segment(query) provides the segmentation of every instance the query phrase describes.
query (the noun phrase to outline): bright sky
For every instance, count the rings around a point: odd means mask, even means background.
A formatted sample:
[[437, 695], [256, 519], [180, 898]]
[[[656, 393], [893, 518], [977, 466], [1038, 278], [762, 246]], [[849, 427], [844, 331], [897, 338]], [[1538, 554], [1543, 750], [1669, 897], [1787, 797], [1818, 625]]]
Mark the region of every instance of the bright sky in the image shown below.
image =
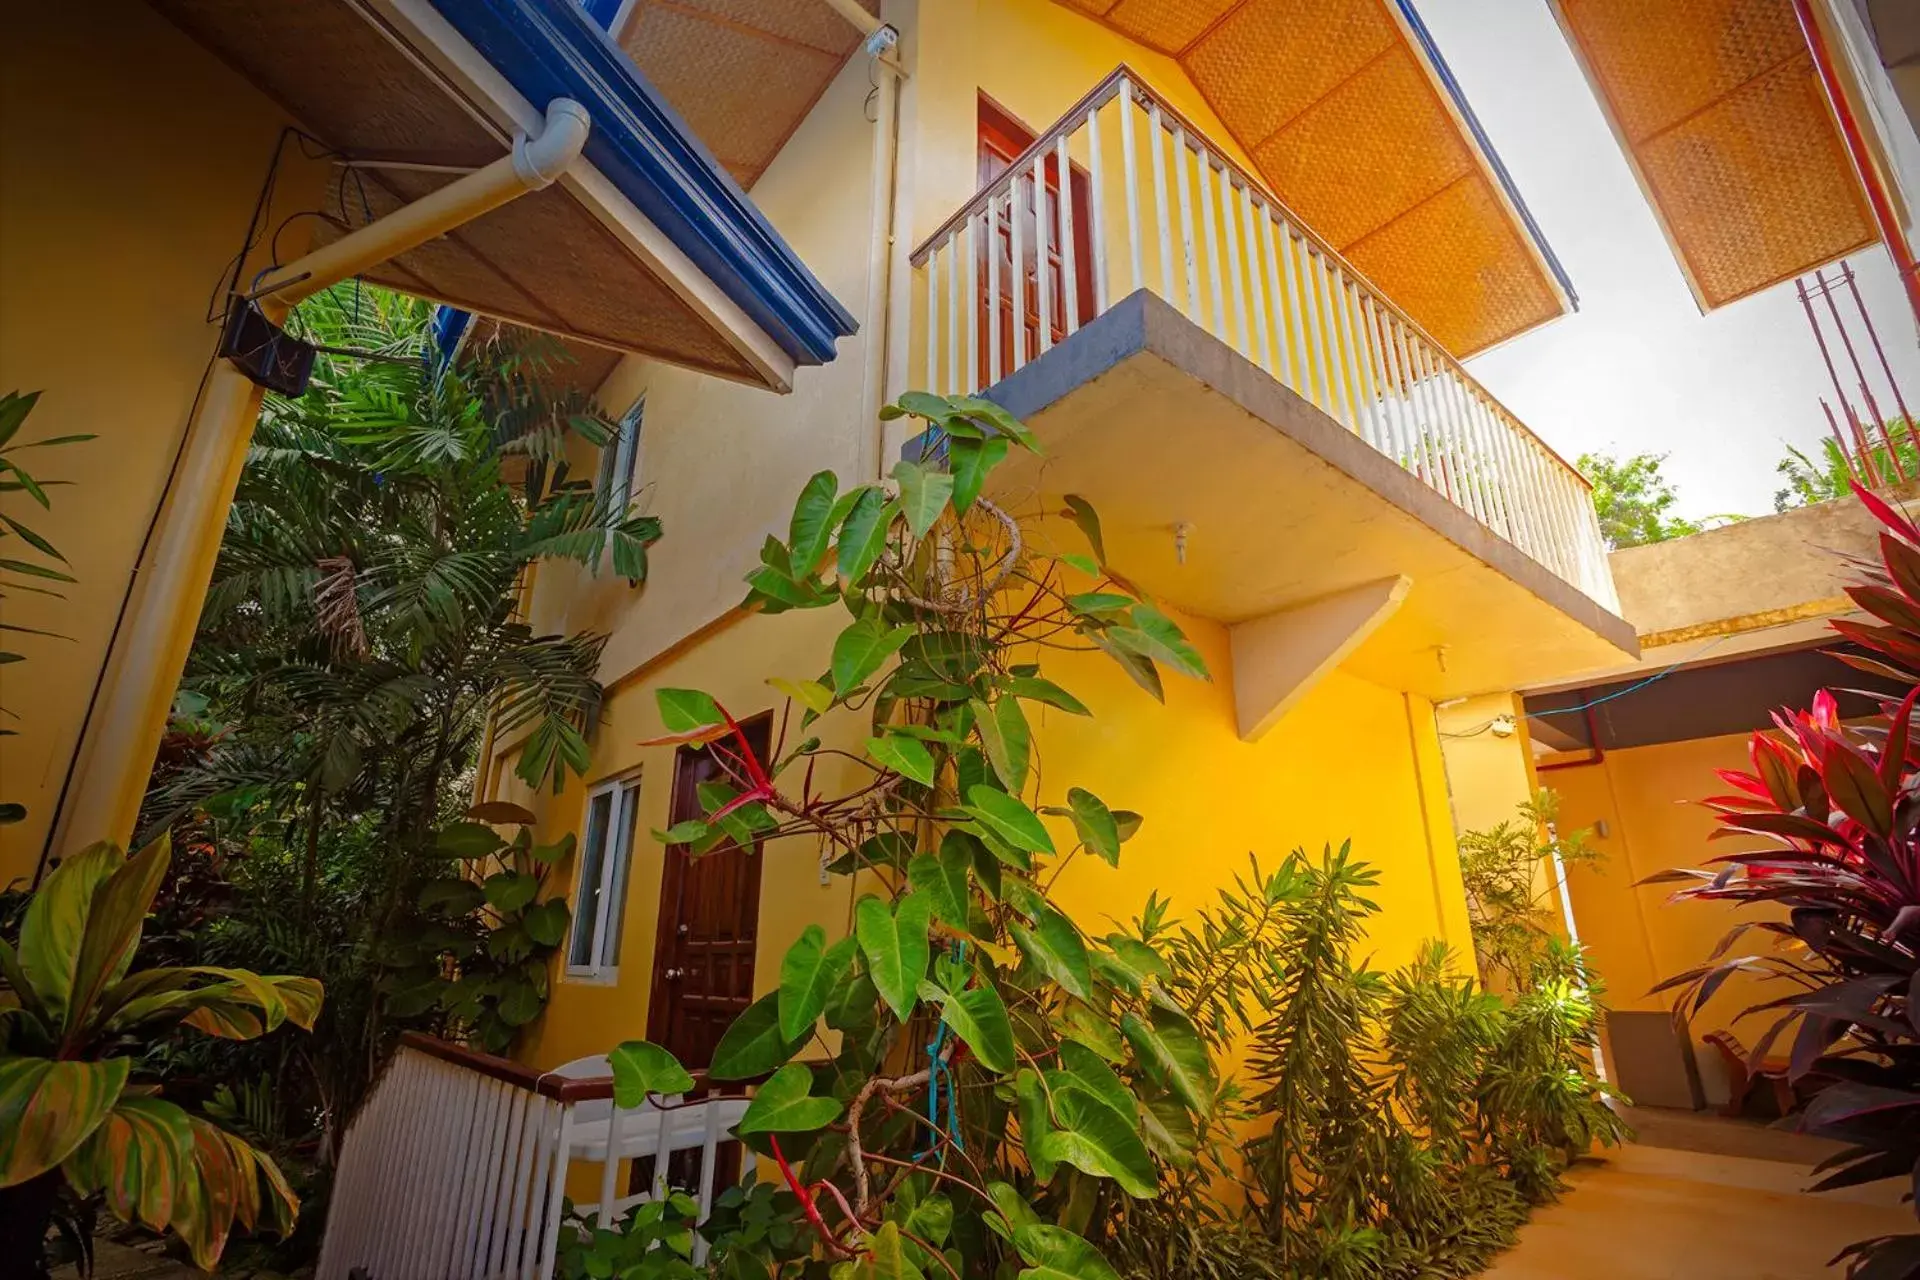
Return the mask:
[[[1544, 0], [1419, 0], [1417, 5], [1580, 296], [1580, 310], [1471, 362], [1471, 371], [1535, 431], [1570, 459], [1585, 451], [1666, 453], [1684, 514], [1768, 513], [1777, 484], [1773, 468], [1788, 441], [1807, 449], [1827, 434], [1818, 399], [1833, 392], [1803, 312], [1790, 282], [1701, 317], [1662, 233]], [[1878, 246], [1853, 259], [1866, 300], [1915, 415], [1920, 415], [1920, 349], [1889, 258]]]

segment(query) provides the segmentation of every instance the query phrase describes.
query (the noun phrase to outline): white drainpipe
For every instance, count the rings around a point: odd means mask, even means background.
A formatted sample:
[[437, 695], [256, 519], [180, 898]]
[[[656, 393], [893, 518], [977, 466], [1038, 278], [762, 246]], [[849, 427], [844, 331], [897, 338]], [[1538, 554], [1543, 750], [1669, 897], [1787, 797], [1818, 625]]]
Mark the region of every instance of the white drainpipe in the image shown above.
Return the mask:
[[[64, 855], [98, 839], [128, 842], [171, 698], [183, 669], [263, 394], [227, 360], [216, 361], [187, 428], [187, 440], [130, 584], [126, 621], [104, 664], [98, 702], [72, 759], [70, 784], [43, 851], [37, 882], [49, 854]], [[254, 292], [266, 317], [278, 324], [297, 302], [425, 243], [560, 177], [580, 154], [590, 131], [590, 116], [579, 103], [558, 98], [549, 104], [540, 134], [517, 137], [509, 154], [271, 273]]]

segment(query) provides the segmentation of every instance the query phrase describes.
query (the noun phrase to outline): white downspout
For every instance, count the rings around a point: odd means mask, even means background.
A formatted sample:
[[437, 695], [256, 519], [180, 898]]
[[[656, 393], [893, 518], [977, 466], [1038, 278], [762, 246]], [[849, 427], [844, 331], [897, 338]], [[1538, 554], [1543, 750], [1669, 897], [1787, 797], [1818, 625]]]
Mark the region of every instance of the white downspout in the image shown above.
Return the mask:
[[[263, 393], [228, 360], [216, 360], [189, 423], [174, 481], [163, 496], [151, 537], [130, 585], [126, 628], [116, 638], [104, 666], [99, 701], [72, 759], [71, 784], [42, 853], [41, 872], [49, 854], [62, 855], [97, 840], [128, 842], [207, 589]], [[270, 273], [252, 293], [267, 318], [279, 324], [294, 304], [555, 181], [581, 153], [591, 128], [586, 108], [566, 98], [550, 102], [540, 134], [517, 137], [509, 154]]]

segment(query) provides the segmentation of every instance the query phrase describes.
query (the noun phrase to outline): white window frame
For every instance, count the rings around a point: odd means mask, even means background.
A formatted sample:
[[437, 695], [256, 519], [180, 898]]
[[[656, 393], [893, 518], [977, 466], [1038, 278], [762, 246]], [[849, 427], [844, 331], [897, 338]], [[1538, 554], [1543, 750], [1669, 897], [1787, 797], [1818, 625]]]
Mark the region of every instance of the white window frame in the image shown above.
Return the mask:
[[643, 426], [646, 397], [643, 393], [620, 418], [615, 439], [602, 449], [602, 460], [597, 486], [598, 492], [623, 518], [633, 502], [635, 472], [637, 468], [639, 440]]
[[[576, 851], [576, 867], [571, 905], [575, 915], [569, 924], [565, 974], [571, 980], [609, 984], [617, 981], [620, 944], [618, 933], [624, 926], [625, 905], [635, 844], [641, 775], [634, 773], [607, 780], [591, 788], [587, 794]], [[580, 932], [585, 921], [579, 909], [586, 898], [588, 869], [596, 862], [590, 846], [593, 808], [600, 797], [608, 797], [608, 815], [597, 860], [597, 888], [584, 961], [575, 959], [582, 940]]]

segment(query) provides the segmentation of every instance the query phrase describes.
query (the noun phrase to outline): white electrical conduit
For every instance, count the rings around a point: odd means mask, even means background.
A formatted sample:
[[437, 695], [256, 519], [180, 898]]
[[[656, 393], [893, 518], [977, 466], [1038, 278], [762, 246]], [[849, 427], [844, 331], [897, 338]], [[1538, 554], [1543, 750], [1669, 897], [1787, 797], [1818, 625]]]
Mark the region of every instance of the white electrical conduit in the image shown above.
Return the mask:
[[584, 147], [592, 124], [584, 106], [562, 97], [548, 104], [543, 130], [536, 136], [518, 135], [509, 154], [277, 270], [253, 292], [256, 297], [270, 298], [288, 307], [470, 221], [530, 191], [543, 189], [562, 175]]
[[[56, 815], [47, 850], [64, 851], [98, 839], [129, 840], [134, 818], [131, 801], [151, 766], [157, 735], [152, 717], [179, 676], [185, 653], [178, 636], [183, 616], [189, 633], [224, 526], [258, 408], [260, 392], [229, 362], [218, 361], [208, 378], [147, 550], [136, 570], [126, 629], [109, 654], [97, 716], [90, 717], [72, 764], [76, 784]], [[566, 98], [549, 103], [539, 135], [517, 137], [509, 154], [271, 273], [253, 293], [267, 318], [278, 324], [293, 305], [558, 179], [581, 153], [591, 128], [586, 108]]]

